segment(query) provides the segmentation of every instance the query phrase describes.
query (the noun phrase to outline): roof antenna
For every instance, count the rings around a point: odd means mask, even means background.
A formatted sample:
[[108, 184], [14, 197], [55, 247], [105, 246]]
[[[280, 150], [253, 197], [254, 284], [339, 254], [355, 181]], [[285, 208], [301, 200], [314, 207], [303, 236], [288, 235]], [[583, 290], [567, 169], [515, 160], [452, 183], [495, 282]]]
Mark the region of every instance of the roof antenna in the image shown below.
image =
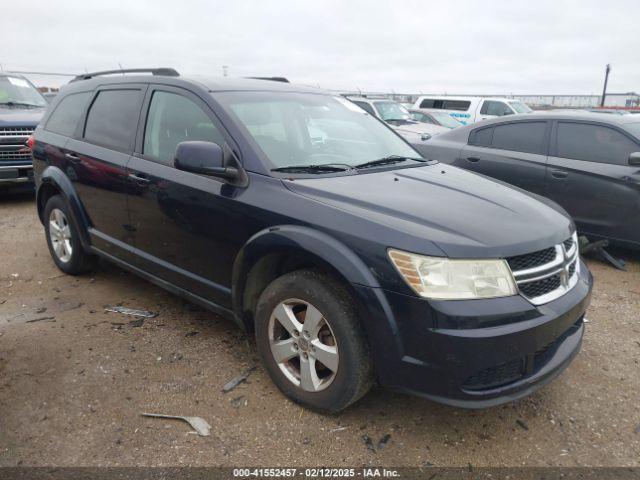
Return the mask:
[[[123, 71], [123, 70], [122, 66], [120, 62], [118, 62], [118, 65], [121, 71]], [[124, 72], [121, 74], [124, 75]]]

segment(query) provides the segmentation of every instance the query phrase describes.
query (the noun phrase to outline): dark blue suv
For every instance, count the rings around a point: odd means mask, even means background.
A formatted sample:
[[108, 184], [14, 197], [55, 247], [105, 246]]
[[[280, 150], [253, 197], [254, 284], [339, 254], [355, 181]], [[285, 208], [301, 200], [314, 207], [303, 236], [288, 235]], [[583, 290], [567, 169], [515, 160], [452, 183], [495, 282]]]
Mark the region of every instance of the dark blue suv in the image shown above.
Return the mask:
[[256, 79], [184, 79], [171, 69], [157, 69], [126, 75], [88, 74], [74, 80], [57, 95], [36, 133], [33, 150], [38, 210], [54, 262], [64, 273], [79, 274], [90, 270], [98, 257], [105, 258], [175, 293], [230, 318], [255, 334], [257, 349], [272, 379], [285, 394], [303, 405], [326, 411], [340, 411], [364, 395], [374, 382], [456, 406], [486, 407], [523, 397], [556, 377], [579, 352], [593, 277], [579, 257], [574, 225], [564, 210], [538, 197], [451, 166], [423, 159], [389, 127], [340, 96], [292, 84]]
[[37, 89], [25, 78], [16, 74], [0, 73], [0, 193], [10, 188], [18, 188], [22, 187], [33, 188], [33, 175], [31, 153], [26, 143], [38, 124], [44, 112], [47, 102]]

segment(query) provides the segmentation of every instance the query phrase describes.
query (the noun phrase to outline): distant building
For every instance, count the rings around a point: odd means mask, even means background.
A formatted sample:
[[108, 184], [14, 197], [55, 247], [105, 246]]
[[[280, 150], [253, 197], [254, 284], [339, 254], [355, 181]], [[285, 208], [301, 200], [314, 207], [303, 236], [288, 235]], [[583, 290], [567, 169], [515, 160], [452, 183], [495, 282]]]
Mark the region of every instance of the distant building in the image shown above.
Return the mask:
[[[519, 100], [531, 106], [573, 107], [574, 108], [595, 107], [600, 106], [601, 95], [514, 95], [509, 97], [511, 97]], [[610, 107], [640, 107], [640, 95], [634, 92], [627, 93], [607, 93], [605, 100], [605, 106]]]

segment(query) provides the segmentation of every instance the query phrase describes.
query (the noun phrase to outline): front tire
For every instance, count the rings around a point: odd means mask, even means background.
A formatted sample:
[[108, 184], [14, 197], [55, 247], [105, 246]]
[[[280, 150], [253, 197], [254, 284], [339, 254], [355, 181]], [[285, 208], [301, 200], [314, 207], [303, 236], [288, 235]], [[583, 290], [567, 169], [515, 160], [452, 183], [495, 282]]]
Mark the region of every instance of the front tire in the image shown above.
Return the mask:
[[67, 205], [60, 195], [54, 195], [47, 201], [44, 211], [44, 221], [45, 233], [50, 253], [57, 267], [65, 273], [75, 275], [89, 272], [95, 267], [97, 259], [94, 255], [87, 254], [83, 249], [77, 227], [74, 222]]
[[345, 287], [329, 276], [314, 271], [300, 270], [285, 275], [273, 281], [264, 291], [258, 300], [255, 327], [257, 349], [273, 381], [283, 393], [296, 402], [312, 409], [328, 412], [338, 412], [346, 408], [364, 395], [373, 384], [373, 371], [368, 344], [351, 297]]

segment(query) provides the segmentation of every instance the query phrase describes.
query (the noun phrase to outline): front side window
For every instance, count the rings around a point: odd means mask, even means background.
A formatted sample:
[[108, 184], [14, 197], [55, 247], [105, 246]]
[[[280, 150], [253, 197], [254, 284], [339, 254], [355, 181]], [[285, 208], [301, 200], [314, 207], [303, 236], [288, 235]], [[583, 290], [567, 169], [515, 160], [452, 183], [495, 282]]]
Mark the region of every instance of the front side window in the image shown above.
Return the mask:
[[370, 114], [376, 116], [375, 112], [373, 108], [369, 103], [365, 102], [357, 101], [353, 102], [365, 111]]
[[381, 101], [373, 102], [379, 114], [379, 117], [385, 121], [404, 120], [412, 120], [411, 115], [407, 109], [403, 106], [397, 103], [393, 102]]
[[640, 151], [640, 146], [625, 135], [611, 128], [599, 125], [564, 122], [559, 122], [557, 137], [557, 157], [611, 164], [624, 165], [628, 164], [629, 155], [634, 152]]
[[10, 76], [0, 76], [0, 105], [28, 108], [31, 107], [43, 107], [47, 105], [46, 101], [33, 85], [23, 78]]
[[215, 96], [264, 154], [270, 169], [298, 165], [338, 164], [352, 166], [393, 155], [404, 157], [420, 157], [417, 153], [399, 137], [378, 120], [367, 114], [350, 101], [341, 97], [316, 94], [260, 92], [220, 92]]
[[425, 114], [420, 112], [412, 112], [411, 114], [414, 120], [425, 123], [434, 124], [435, 124], [434, 120], [428, 115]]
[[73, 135], [84, 112], [84, 110], [91, 96], [92, 92], [81, 92], [83, 93], [70, 94], [61, 100], [49, 118], [46, 125], [46, 130], [66, 136], [71, 136]]
[[498, 101], [484, 101], [480, 113], [485, 115], [498, 116], [502, 116], [512, 114], [513, 112], [506, 103]]
[[517, 101], [511, 101], [513, 102], [509, 102], [509, 104], [514, 111], [519, 114], [532, 112], [532, 109], [530, 108], [525, 104], [521, 102]]
[[176, 149], [179, 143], [186, 141], [206, 141], [216, 143], [221, 146], [224, 142], [222, 134], [203, 110], [191, 100], [178, 94], [156, 90], [153, 94], [148, 113], [144, 137], [143, 154], [165, 164], [173, 164]]
[[84, 140], [100, 145], [118, 150], [128, 151], [132, 149], [137, 127], [139, 112], [140, 90], [134, 89], [124, 89], [122, 90], [104, 90], [100, 91], [91, 106], [88, 114], [84, 132]]
[[499, 125], [494, 127], [492, 142], [492, 148], [508, 150], [526, 153], [542, 154], [545, 153], [545, 140], [546, 122], [520, 122], [503, 125]]

